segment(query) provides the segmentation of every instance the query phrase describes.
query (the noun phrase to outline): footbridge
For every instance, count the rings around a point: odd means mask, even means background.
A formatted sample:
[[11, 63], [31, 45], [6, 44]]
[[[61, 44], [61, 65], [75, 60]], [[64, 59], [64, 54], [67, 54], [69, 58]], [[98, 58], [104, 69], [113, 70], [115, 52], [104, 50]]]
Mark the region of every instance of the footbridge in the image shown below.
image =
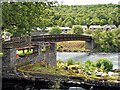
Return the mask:
[[69, 34], [58, 34], [60, 35], [56, 34], [54, 35], [44, 35], [36, 36], [32, 36], [32, 39], [30, 39], [34, 42], [51, 42], [52, 43], [66, 41], [85, 41], [86, 43], [85, 44], [85, 48], [88, 49], [93, 49], [93, 41], [92, 36], [85, 35], [81, 35]]

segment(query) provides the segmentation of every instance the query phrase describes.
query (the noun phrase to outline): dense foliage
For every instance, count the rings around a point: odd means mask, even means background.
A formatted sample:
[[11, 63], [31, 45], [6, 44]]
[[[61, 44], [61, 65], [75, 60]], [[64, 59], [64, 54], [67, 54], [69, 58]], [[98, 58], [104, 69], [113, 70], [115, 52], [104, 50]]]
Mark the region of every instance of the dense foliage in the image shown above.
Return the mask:
[[96, 62], [96, 67], [97, 67], [103, 70], [104, 71], [109, 71], [113, 69], [113, 65], [111, 61], [105, 58], [99, 58]]
[[55, 15], [53, 16], [54, 24], [54, 25], [63, 26], [67, 26], [72, 27], [72, 25], [88, 25], [88, 26], [93, 24], [94, 25], [101, 25], [110, 24], [114, 24], [118, 26], [120, 22], [119, 18], [120, 18], [118, 10], [119, 6], [120, 5], [112, 4], [105, 4], [101, 5], [100, 4], [96, 5], [89, 5], [73, 6], [69, 6], [65, 5], [67, 6], [64, 5], [55, 7], [54, 8]]
[[116, 29], [114, 30], [110, 31], [112, 30], [105, 31], [107, 30], [99, 31], [101, 30], [91, 31], [91, 32], [93, 36], [95, 44], [95, 48], [97, 51], [104, 52], [119, 52], [120, 51], [119, 48], [119, 44], [118, 40], [119, 42], [118, 35], [119, 33], [120, 35], [120, 29]]
[[113, 4], [95, 5], [89, 5], [73, 6], [61, 5], [57, 6], [53, 3], [55, 2], [47, 2], [47, 0], [43, 0], [43, 2], [34, 2], [36, 3], [30, 2], [12, 2], [8, 3], [6, 2], [2, 3], [2, 28], [5, 30], [10, 32], [14, 35], [27, 35], [31, 33], [31, 29], [35, 27], [39, 27], [45, 29], [43, 28], [54, 26], [67, 26], [71, 27], [74, 25], [86, 25], [88, 26], [92, 24], [100, 24], [98, 25], [113, 24], [118, 25], [120, 22], [119, 18], [119, 14], [118, 9], [119, 5]]
[[78, 35], [83, 34], [83, 28], [79, 25], [74, 25], [70, 31], [71, 34], [77, 34]]
[[51, 34], [61, 34], [62, 33], [62, 29], [61, 31], [60, 27], [56, 26], [57, 27], [52, 27], [48, 33]]
[[49, 21], [50, 23], [51, 13], [53, 16], [52, 10], [51, 8], [53, 4], [50, 2], [45, 1], [47, 0], [43, 0], [43, 2], [13, 2], [7, 3], [9, 2], [3, 2], [2, 5], [2, 28], [7, 31], [8, 31], [14, 35], [14, 36], [16, 35], [17, 36], [30, 35], [31, 32], [34, 27], [37, 27], [44, 28], [49, 25], [50, 25]]

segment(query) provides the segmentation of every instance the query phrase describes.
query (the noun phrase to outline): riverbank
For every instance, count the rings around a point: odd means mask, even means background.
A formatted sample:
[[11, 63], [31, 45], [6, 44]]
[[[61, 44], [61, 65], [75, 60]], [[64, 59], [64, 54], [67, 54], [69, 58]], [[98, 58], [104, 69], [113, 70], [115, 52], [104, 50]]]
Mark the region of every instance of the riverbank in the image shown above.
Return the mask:
[[[81, 90], [87, 90], [85, 89], [90, 90], [119, 90], [120, 86], [120, 83], [114, 82], [109, 83], [105, 81], [93, 80], [86, 79], [82, 78], [70, 77], [66, 79], [68, 80], [63, 79], [65, 78], [61, 79], [60, 79], [60, 75], [58, 78], [58, 76], [48, 75], [41, 75], [43, 74], [32, 77], [22, 77], [22, 78], [18, 76], [16, 77], [10, 76], [9, 74], [9, 77], [5, 76], [7, 77], [2, 77], [3, 82], [2, 83], [3, 87], [2, 90], [24, 90], [28, 89], [26, 90], [31, 89], [29, 90], [37, 89], [35, 90], [44, 89], [56, 89], [58, 90], [58, 88], [56, 87], [59, 87], [59, 89], [67, 89], [67, 90], [71, 87], [81, 88]], [[59, 82], [59, 86], [55, 87], [57, 86], [54, 85], [58, 84]], [[58, 80], [62, 80], [60, 81]]]
[[63, 42], [58, 42], [57, 45], [57, 51], [62, 52], [90, 52], [90, 50], [86, 49], [85, 48], [85, 41], [67, 41]]
[[[47, 75], [59, 76], [68, 77], [77, 77], [93, 80], [103, 80], [109, 82], [113, 82], [117, 81], [118, 82], [120, 81], [120, 77], [119, 75], [115, 76], [110, 76], [113, 75], [114, 75], [114, 71], [113, 74], [109, 75], [109, 72], [111, 72], [110, 70], [108, 73], [108, 71], [104, 71], [105, 69], [95, 67], [97, 66], [92, 64], [94, 63], [90, 61], [89, 60], [82, 65], [80, 62], [74, 62], [73, 64], [73, 61], [69, 60], [67, 62], [63, 62], [59, 60], [58, 62], [57, 60], [57, 65], [55, 66], [47, 66], [47, 64], [42, 61], [34, 64], [30, 64], [22, 66], [17, 69], [18, 71], [27, 75], [34, 76], [42, 74]], [[103, 60], [106, 61], [106, 58], [105, 60], [103, 59], [104, 60], [100, 59], [103, 61]], [[118, 73], [116, 72], [115, 72], [116, 75]], [[89, 69], [88, 67], [89, 64]], [[100, 73], [102, 74], [99, 74]]]

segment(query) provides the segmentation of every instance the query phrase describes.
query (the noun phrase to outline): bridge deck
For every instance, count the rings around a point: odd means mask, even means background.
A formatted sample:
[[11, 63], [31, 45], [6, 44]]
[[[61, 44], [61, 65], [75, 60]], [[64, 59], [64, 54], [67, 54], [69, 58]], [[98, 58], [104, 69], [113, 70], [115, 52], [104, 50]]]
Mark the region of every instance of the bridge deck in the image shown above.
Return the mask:
[[61, 34], [59, 35], [46, 35], [36, 36], [32, 36], [32, 41], [37, 42], [37, 41], [50, 42], [56, 42], [67, 41], [71, 41], [78, 40], [91, 42], [92, 40], [92, 36], [82, 35], [66, 34]]

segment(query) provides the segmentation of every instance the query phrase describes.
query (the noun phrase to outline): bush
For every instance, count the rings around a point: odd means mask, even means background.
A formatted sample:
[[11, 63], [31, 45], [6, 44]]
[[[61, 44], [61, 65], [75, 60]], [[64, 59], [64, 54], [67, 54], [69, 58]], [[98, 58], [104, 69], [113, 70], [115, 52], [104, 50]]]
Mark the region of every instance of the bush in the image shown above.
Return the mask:
[[83, 28], [79, 25], [74, 25], [71, 30], [72, 34], [76, 34], [79, 35], [84, 33], [83, 30]]
[[52, 34], [61, 34], [62, 32], [62, 31], [58, 26], [56, 27], [52, 27], [50, 31], [47, 33]]
[[95, 67], [94, 62], [90, 61], [92, 60], [87, 60], [84, 65], [84, 68], [85, 72], [89, 73], [90, 75], [95, 69]]
[[113, 69], [113, 65], [111, 61], [105, 58], [99, 58], [96, 62], [96, 67], [97, 67], [103, 70], [104, 71], [111, 71]]
[[74, 63], [72, 59], [68, 59], [67, 62], [68, 67], [70, 65], [74, 65]]

